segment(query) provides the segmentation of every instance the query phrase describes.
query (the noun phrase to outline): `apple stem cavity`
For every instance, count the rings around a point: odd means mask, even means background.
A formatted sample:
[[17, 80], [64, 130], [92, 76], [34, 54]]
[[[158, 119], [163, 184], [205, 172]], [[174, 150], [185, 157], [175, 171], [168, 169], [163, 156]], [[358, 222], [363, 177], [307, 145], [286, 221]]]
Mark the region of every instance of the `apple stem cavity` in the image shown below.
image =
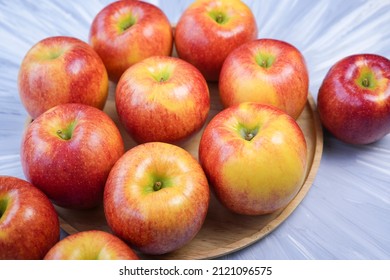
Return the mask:
[[52, 50], [46, 52], [42, 52], [42, 53], [38, 55], [38, 58], [44, 61], [49, 61], [54, 60], [58, 58], [63, 54], [65, 50], [59, 46], [54, 46]]
[[136, 18], [132, 15], [128, 15], [128, 16], [119, 21], [118, 25], [121, 32], [124, 32], [131, 27], [136, 23]]
[[164, 69], [163, 69], [157, 73], [156, 74], [152, 73], [151, 74], [155, 80], [159, 83], [163, 83], [169, 80], [171, 75], [170, 74], [171, 70], [168, 68]]
[[374, 89], [377, 87], [377, 80], [374, 73], [369, 69], [363, 69], [361, 74], [359, 78], [356, 81], [356, 82], [359, 86], [364, 88], [373, 90]]
[[8, 204], [6, 199], [0, 199], [0, 219], [1, 219], [6, 210], [7, 206], [7, 204]]
[[255, 57], [256, 63], [263, 68], [268, 69], [266, 68], [270, 68], [273, 65], [275, 58], [276, 57], [270, 54], [260, 53], [258, 53]]
[[59, 50], [55, 51], [54, 51], [49, 54], [48, 58], [49, 60], [53, 60], [56, 59], [62, 55], [63, 51]]
[[250, 141], [257, 135], [259, 128], [257, 127], [253, 129], [248, 129], [242, 126], [239, 129], [240, 134], [244, 140], [249, 141]]
[[163, 184], [161, 181], [158, 181], [154, 183], [153, 190], [156, 191], [160, 190], [162, 188]]
[[56, 133], [61, 139], [66, 140], [70, 140], [72, 137], [74, 130], [76, 126], [76, 121], [72, 121], [65, 129], [58, 129], [56, 132]]
[[218, 24], [224, 24], [228, 21], [228, 17], [223, 13], [219, 11], [211, 11], [209, 14], [211, 18], [215, 20]]

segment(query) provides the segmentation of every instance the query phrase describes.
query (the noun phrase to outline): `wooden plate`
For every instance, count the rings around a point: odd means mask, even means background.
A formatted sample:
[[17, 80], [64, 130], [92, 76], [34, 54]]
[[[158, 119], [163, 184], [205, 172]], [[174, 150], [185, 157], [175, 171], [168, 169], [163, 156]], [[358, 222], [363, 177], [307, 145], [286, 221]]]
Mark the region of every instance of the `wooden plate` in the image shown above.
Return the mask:
[[[313, 98], [309, 95], [308, 101], [302, 114], [297, 120], [304, 133], [308, 147], [308, 167], [306, 171], [306, 179], [299, 192], [286, 208], [272, 214], [260, 216], [246, 216], [229, 213], [212, 195], [208, 213], [204, 225], [197, 235], [189, 244], [174, 252], [160, 256], [140, 256], [144, 259], [209, 259], [218, 257], [241, 249], [261, 239], [271, 232], [285, 220], [299, 204], [309, 190], [312, 184], [319, 166], [323, 147], [323, 140], [322, 129]], [[105, 220], [102, 206], [92, 210], [70, 210], [56, 206], [60, 219], [62, 229], [70, 234], [91, 229], [98, 229], [111, 232]], [[115, 85], [110, 83], [110, 93], [104, 110], [117, 124], [122, 134], [127, 150], [137, 145], [125, 131], [118, 118], [115, 107], [114, 99]], [[211, 108], [207, 122], [222, 109], [218, 94], [218, 87], [216, 83], [210, 83]], [[198, 159], [198, 147], [203, 129], [179, 146], [190, 152], [194, 157]]]

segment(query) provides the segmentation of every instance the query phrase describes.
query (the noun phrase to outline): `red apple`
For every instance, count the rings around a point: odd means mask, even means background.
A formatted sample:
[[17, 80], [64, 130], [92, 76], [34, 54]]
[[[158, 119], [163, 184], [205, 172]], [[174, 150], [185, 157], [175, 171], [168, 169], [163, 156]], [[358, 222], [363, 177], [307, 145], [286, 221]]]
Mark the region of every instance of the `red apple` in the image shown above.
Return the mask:
[[223, 62], [229, 53], [242, 44], [257, 38], [258, 31], [255, 18], [249, 7], [243, 2], [239, 0], [228, 0], [224, 1], [216, 0], [201, 0], [199, 1], [194, 1], [182, 14], [177, 24], [175, 32], [175, 46], [179, 57], [189, 62], [199, 69], [208, 81], [217, 81]]
[[284, 111], [296, 119], [297, 119], [303, 110], [307, 100], [309, 84], [308, 70], [303, 56], [297, 48], [286, 42], [272, 39], [258, 39], [243, 45], [233, 51], [224, 62], [221, 72], [219, 83], [219, 88], [221, 100], [225, 108], [243, 102], [259, 102], [265, 104], [272, 105]]
[[110, 79], [117, 82], [124, 71], [130, 66], [146, 58], [156, 55], [171, 55], [173, 46], [173, 37], [172, 28], [168, 19], [161, 9], [152, 4], [141, 1], [117, 1], [107, 5], [96, 15], [91, 25], [89, 37], [90, 43], [102, 59], [107, 69]]
[[141, 144], [127, 151], [115, 165], [110, 173], [105, 187], [104, 198], [104, 210], [107, 223], [116, 235], [144, 253], [153, 255], [162, 254], [176, 250], [191, 241], [201, 228], [204, 222], [208, 208], [209, 200], [209, 188], [207, 180], [203, 171], [197, 160], [185, 150], [175, 145], [159, 142], [150, 142], [145, 144]]
[[250, 215], [257, 215], [271, 213], [285, 207], [295, 196], [304, 182], [307, 163], [307, 151], [306, 142], [302, 131], [293, 118], [275, 107], [258, 103], [245, 102], [226, 109], [217, 114], [206, 127], [200, 141], [199, 150], [199, 159], [212, 188], [220, 202], [227, 208], [236, 213]]
[[106, 69], [101, 59], [91, 46], [84, 42], [75, 38], [63, 36], [58, 36], [54, 37], [49, 37], [40, 41], [31, 48], [25, 56], [20, 66], [18, 78], [18, 83], [20, 98], [26, 110], [33, 119], [37, 118], [40, 114], [57, 105], [65, 103], [81, 103], [101, 109], [104, 107], [108, 94], [108, 78]]
[[206, 120], [210, 106], [209, 88], [206, 81], [199, 71], [192, 65], [178, 58], [163, 56], [155, 56], [144, 60], [130, 67], [122, 76], [117, 85], [116, 92], [116, 105], [118, 116], [131, 136], [139, 143], [157, 141], [173, 143], [188, 138], [202, 127]]
[[122, 240], [110, 233], [98, 230], [90, 230], [73, 234], [66, 237], [53, 246], [44, 257], [45, 260], [138, 260], [139, 258], [135, 252]]
[[390, 60], [382, 56], [374, 54], [356, 54], [344, 58], [335, 63], [328, 71], [319, 90], [317, 99], [319, 116], [325, 128], [329, 131], [337, 138], [347, 143], [354, 144], [367, 144], [375, 142], [382, 138], [390, 132]]
[[68, 103], [56, 106], [41, 115], [28, 126], [22, 139], [21, 152], [21, 162], [25, 176], [31, 183], [40, 189], [57, 205], [69, 208], [91, 208], [102, 202], [103, 189], [108, 175], [113, 165], [124, 152], [124, 145], [118, 128], [106, 113], [88, 105]]
[[15, 177], [5, 176], [0, 176], [0, 259], [18, 259], [22, 260], [33, 259], [42, 259], [52, 246], [59, 241], [60, 235], [60, 228], [57, 214], [53, 206], [47, 197], [39, 190], [27, 181]]

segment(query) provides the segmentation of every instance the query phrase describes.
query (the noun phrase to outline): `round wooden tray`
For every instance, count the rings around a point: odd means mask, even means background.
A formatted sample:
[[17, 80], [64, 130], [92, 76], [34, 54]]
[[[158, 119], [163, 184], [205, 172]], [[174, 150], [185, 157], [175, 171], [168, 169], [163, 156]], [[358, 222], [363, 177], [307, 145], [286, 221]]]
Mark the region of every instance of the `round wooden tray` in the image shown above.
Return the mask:
[[[260, 216], [246, 216], [234, 214], [227, 210], [211, 195], [209, 211], [202, 229], [190, 243], [178, 250], [161, 256], [139, 256], [144, 259], [212, 259], [241, 249], [261, 239], [271, 232], [285, 220], [290, 215], [303, 199], [310, 188], [312, 184], [319, 166], [323, 147], [323, 138], [321, 125], [313, 98], [309, 95], [307, 103], [303, 112], [297, 121], [304, 133], [308, 148], [308, 167], [306, 171], [306, 179], [299, 192], [286, 208], [271, 214]], [[60, 217], [61, 228], [69, 234], [92, 229], [96, 229], [111, 232], [106, 222], [102, 205], [94, 210], [71, 210], [55, 206]], [[104, 110], [116, 123], [122, 134], [127, 150], [137, 145], [128, 135], [119, 121], [116, 111], [114, 99], [115, 85], [110, 83], [110, 93]], [[216, 83], [209, 83], [211, 102], [210, 112], [206, 124], [222, 109], [218, 94], [218, 87]], [[203, 129], [180, 145], [198, 159], [198, 147]]]

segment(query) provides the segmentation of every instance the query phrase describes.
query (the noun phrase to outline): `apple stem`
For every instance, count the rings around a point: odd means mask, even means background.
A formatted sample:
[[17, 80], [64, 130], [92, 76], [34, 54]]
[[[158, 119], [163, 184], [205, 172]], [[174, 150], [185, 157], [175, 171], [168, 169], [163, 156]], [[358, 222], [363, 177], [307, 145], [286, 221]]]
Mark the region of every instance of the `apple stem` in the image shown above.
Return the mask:
[[257, 134], [259, 130], [259, 127], [256, 127], [249, 129], [242, 126], [239, 127], [239, 132], [242, 138], [243, 139], [247, 141], [251, 141]]
[[218, 23], [222, 23], [223, 21], [223, 15], [222, 14], [218, 14], [216, 18], [216, 22]]
[[156, 191], [160, 190], [162, 187], [162, 182], [158, 181], [154, 183], [153, 190]]
[[362, 81], [362, 85], [367, 88], [370, 86], [370, 83], [368, 78], [364, 78]]
[[245, 134], [245, 140], [249, 141], [253, 139], [254, 135], [255, 134], [249, 133], [247, 134]]
[[66, 128], [62, 129], [58, 129], [57, 132], [56, 132], [59, 137], [64, 140], [69, 140], [71, 139], [75, 128], [77, 123], [76, 121], [72, 121]]
[[61, 129], [57, 130], [57, 134], [60, 138], [64, 140], [68, 140], [70, 139], [69, 135], [68, 135], [61, 130], [59, 130]]

